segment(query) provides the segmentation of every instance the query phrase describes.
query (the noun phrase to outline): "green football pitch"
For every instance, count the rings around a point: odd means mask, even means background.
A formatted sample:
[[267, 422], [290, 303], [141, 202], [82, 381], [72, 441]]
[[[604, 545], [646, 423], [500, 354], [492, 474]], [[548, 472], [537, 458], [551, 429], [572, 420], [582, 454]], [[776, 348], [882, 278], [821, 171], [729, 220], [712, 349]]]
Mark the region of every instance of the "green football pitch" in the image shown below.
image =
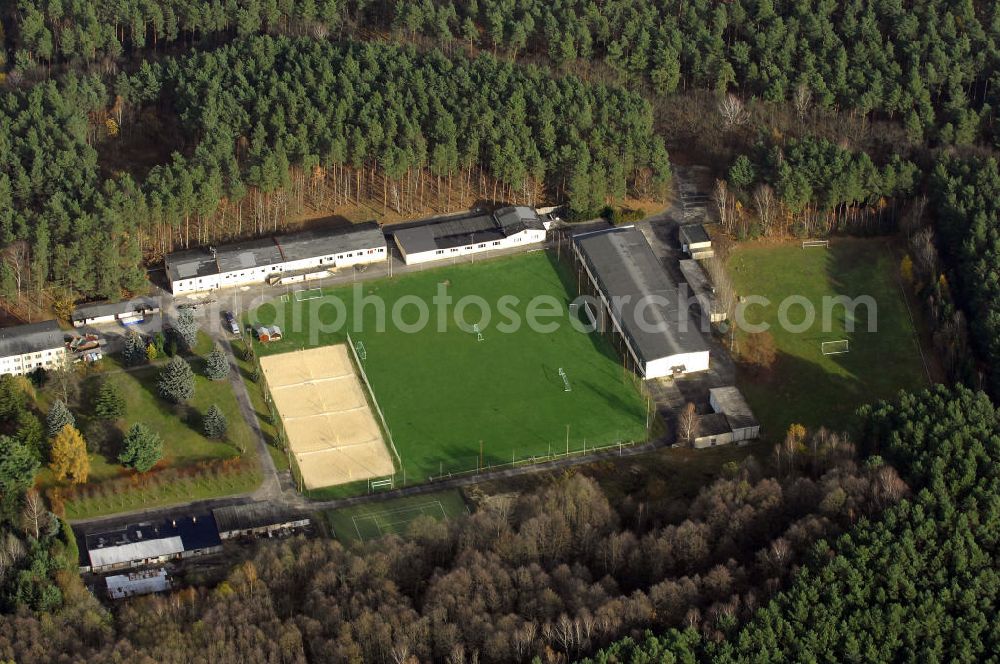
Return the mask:
[[[638, 390], [636, 377], [624, 371], [620, 360], [607, 338], [582, 332], [569, 323], [571, 295], [564, 280], [567, 276], [548, 253], [538, 252], [517, 257], [434, 269], [337, 289], [325, 289], [321, 299], [280, 298], [259, 308], [252, 319], [261, 324], [279, 323], [284, 333], [283, 340], [257, 346], [260, 354], [285, 352], [315, 345], [344, 342], [348, 330], [361, 356], [377, 402], [384, 414], [409, 483], [500, 464], [525, 461], [560, 453], [641, 440], [646, 438], [647, 403]], [[442, 286], [455, 303], [470, 295], [482, 300], [492, 312], [492, 320], [480, 326], [482, 338], [470, 327], [480, 318], [479, 306], [466, 307], [463, 326], [456, 323], [455, 306], [444, 308], [444, 315], [432, 299]], [[558, 313], [541, 321], [552, 324], [553, 330], [532, 329], [525, 321], [532, 306]], [[386, 325], [378, 330], [379, 309], [376, 304], [357, 305], [359, 294], [384, 302]], [[427, 324], [416, 330], [418, 304], [423, 301], [429, 313]], [[509, 322], [512, 313], [524, 323], [513, 330], [501, 331], [497, 324]], [[392, 309], [400, 307], [402, 325], [393, 325]]]
[[326, 511], [324, 515], [332, 531], [332, 535], [346, 544], [354, 540], [370, 540], [389, 534], [406, 534], [410, 528], [410, 524], [423, 515], [440, 521], [468, 514], [468, 509], [460, 493], [456, 490], [451, 490], [364, 504], [347, 508]]
[[[883, 239], [836, 239], [827, 247], [802, 248], [800, 243], [743, 245], [730, 254], [728, 269], [739, 296], [765, 296], [772, 304], [747, 306], [747, 323], [769, 323], [778, 353], [773, 369], [763, 375], [744, 376], [740, 384], [769, 438], [780, 439], [791, 422], [800, 423], [811, 429], [821, 426], [837, 429], [849, 426], [855, 409], [866, 403], [895, 396], [899, 390], [925, 387], [927, 382], [917, 338], [896, 275], [897, 265]], [[815, 321], [806, 330], [788, 330], [779, 324], [778, 310], [781, 302], [792, 295], [809, 301], [816, 312]], [[822, 315], [824, 297], [870, 297], [877, 307], [871, 312], [862, 306], [855, 309], [854, 332], [848, 331], [848, 314], [844, 307], [831, 308], [830, 327], [824, 330]], [[823, 354], [823, 342], [846, 340], [850, 351], [838, 354]], [[796, 324], [805, 321], [804, 309], [797, 304], [788, 310], [787, 319]], [[745, 336], [737, 332], [737, 345], [745, 341]]]

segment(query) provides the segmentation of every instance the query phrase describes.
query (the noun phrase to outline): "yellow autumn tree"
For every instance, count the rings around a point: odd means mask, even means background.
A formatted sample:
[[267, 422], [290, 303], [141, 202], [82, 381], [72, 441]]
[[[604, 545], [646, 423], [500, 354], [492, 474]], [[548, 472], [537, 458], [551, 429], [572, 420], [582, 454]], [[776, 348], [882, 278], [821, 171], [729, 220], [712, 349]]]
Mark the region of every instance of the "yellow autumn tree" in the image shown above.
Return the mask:
[[902, 259], [900, 265], [900, 273], [904, 281], [908, 284], [912, 284], [914, 281], [914, 264], [908, 253]]
[[81, 484], [86, 482], [89, 476], [90, 464], [83, 435], [72, 425], [67, 424], [52, 438], [50, 466], [58, 480], [64, 480], [69, 479], [71, 482]]

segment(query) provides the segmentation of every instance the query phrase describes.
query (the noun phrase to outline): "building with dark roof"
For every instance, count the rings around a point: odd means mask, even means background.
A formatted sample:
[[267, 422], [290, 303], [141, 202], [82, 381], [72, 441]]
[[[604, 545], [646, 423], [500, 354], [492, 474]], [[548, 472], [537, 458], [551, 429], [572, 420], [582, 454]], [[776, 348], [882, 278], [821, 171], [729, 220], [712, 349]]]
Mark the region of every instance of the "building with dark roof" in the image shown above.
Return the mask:
[[703, 371], [709, 368], [709, 347], [689, 312], [687, 299], [661, 265], [642, 233], [632, 225], [582, 234], [574, 237], [574, 253], [602, 306], [599, 320], [605, 320], [605, 312], [622, 340], [638, 371], [647, 379]]
[[689, 255], [693, 259], [699, 260], [709, 258], [714, 256], [711, 239], [705, 228], [702, 224], [690, 224], [679, 227], [679, 238], [683, 251]]
[[213, 514], [199, 514], [153, 522], [131, 523], [115, 527], [97, 529], [78, 535], [81, 571], [102, 572], [158, 564], [168, 561], [213, 553], [221, 550], [221, 541]]
[[386, 230], [392, 237], [407, 265], [447, 259], [463, 255], [510, 248], [544, 242], [546, 234], [544, 223], [532, 208], [521, 206], [502, 208], [491, 214], [486, 213], [436, 219], [414, 224], [401, 225]]
[[270, 503], [258, 502], [254, 503], [233, 505], [214, 509], [213, 512], [221, 540], [242, 536], [268, 536], [274, 532], [307, 527], [310, 523], [310, 517], [299, 512], [294, 512]]
[[65, 365], [67, 358], [64, 334], [57, 322], [51, 321], [0, 328], [0, 375], [5, 374], [21, 375], [29, 373], [39, 368], [50, 369]]
[[332, 269], [387, 260], [385, 237], [375, 222], [367, 222], [347, 227], [326, 231], [312, 230], [221, 246], [170, 253], [165, 260], [167, 277], [173, 294], [193, 293], [261, 283], [293, 275], [303, 278], [327, 276]]
[[733, 433], [733, 441], [737, 442], [759, 438], [760, 425], [740, 390], [734, 386], [727, 386], [709, 389], [710, 403], [714, 411], [725, 415]]
[[682, 275], [693, 292], [703, 315], [712, 323], [719, 323], [726, 320], [728, 315], [725, 307], [722, 303], [710, 281], [708, 276], [699, 261], [692, 259], [685, 259], [678, 262]]
[[139, 297], [114, 303], [94, 303], [77, 306], [74, 310], [71, 319], [74, 327], [120, 322], [125, 325], [141, 321], [145, 315], [154, 314], [160, 311], [159, 303], [155, 298], [147, 297]]

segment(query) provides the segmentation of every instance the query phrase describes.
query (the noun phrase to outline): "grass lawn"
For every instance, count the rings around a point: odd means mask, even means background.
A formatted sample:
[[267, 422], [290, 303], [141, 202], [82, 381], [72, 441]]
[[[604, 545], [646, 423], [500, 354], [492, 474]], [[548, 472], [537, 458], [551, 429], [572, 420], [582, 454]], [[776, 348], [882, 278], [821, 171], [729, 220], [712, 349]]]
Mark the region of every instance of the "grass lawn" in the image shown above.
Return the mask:
[[[89, 489], [102, 482], [128, 476], [132, 473], [117, 463], [122, 435], [134, 422], [144, 423], [160, 435], [165, 454], [155, 469], [186, 468], [204, 462], [237, 458], [241, 448], [251, 470], [244, 469], [222, 477], [186, 478], [186, 485], [177, 490], [173, 487], [143, 486], [138, 482], [126, 492], [107, 498], [68, 500], [66, 505], [68, 518], [80, 518], [145, 506], [151, 506], [250, 491], [262, 480], [255, 463], [256, 448], [251, 429], [242, 416], [229, 380], [211, 381], [203, 376], [203, 359], [199, 356], [188, 357], [195, 374], [195, 396], [183, 407], [170, 404], [157, 395], [156, 382], [163, 363], [127, 371], [118, 370], [112, 362], [105, 371], [89, 374], [81, 383], [81, 405], [73, 411], [84, 437], [97, 435], [96, 431], [104, 431], [99, 452], [91, 454], [91, 471], [88, 484], [79, 493], [100, 493]], [[114, 423], [104, 423], [89, 416], [90, 404], [104, 381], [115, 381], [120, 388], [126, 403], [125, 417]], [[201, 418], [211, 404], [217, 404], [227, 419], [228, 429], [226, 441], [208, 440], [201, 434]], [[39, 487], [48, 488], [58, 484], [47, 466], [39, 474]], [[210, 342], [202, 350], [207, 353], [211, 350]]]
[[260, 485], [262, 478], [257, 464], [251, 459], [244, 467], [227, 475], [213, 476], [184, 477], [164, 483], [138, 483], [127, 491], [102, 494], [96, 491], [94, 496], [65, 501], [65, 515], [69, 520], [82, 519], [138, 509], [166, 506], [173, 504], [252, 492]]
[[[894, 396], [899, 390], [924, 387], [928, 384], [917, 340], [897, 279], [897, 266], [884, 239], [834, 239], [828, 248], [801, 248], [799, 242], [777, 245], [750, 244], [737, 247], [728, 260], [729, 273], [740, 296], [761, 295], [771, 299], [770, 306], [748, 306], [746, 317], [748, 323], [769, 322], [779, 355], [774, 366], [763, 375], [749, 375], [741, 371], [741, 386], [763, 426], [762, 434], [772, 439], [779, 439], [792, 421], [813, 429], [822, 425], [834, 428], [847, 428], [853, 412], [862, 404]], [[782, 299], [791, 296], [804, 296], [816, 309], [816, 320], [805, 331], [791, 331], [778, 325], [778, 309]], [[834, 307], [828, 331], [823, 327], [823, 297], [844, 295], [851, 298], [868, 295], [875, 301], [874, 331], [869, 331], [869, 313], [864, 306], [857, 307], [854, 332], [846, 331], [847, 313], [843, 306]], [[847, 338], [850, 350], [845, 354], [822, 355], [820, 342]], [[792, 306], [786, 318], [794, 324], [804, 320], [803, 306]], [[737, 332], [737, 346], [747, 338]]]
[[370, 540], [390, 533], [405, 534], [410, 524], [420, 516], [428, 516], [440, 520], [468, 514], [468, 509], [459, 490], [450, 490], [409, 497], [376, 502], [338, 510], [328, 510], [323, 513], [332, 535], [345, 544], [357, 540]]
[[[646, 405], [631, 374], [624, 374], [619, 359], [605, 338], [579, 332], [569, 324], [567, 304], [571, 301], [564, 274], [547, 253], [539, 252], [506, 259], [435, 269], [397, 278], [356, 285], [360, 293], [382, 299], [389, 313], [403, 297], [428, 303], [430, 321], [421, 331], [408, 332], [388, 322], [381, 332], [376, 327], [377, 309], [373, 304], [361, 307], [360, 326], [355, 326], [351, 287], [325, 291], [323, 299], [267, 303], [256, 312], [258, 323], [277, 322], [285, 332], [283, 341], [257, 345], [260, 355], [343, 341], [345, 327], [335, 328], [338, 312], [331, 299], [343, 300], [354, 342], [363, 342], [366, 358], [363, 363], [405, 469], [407, 483], [418, 482], [443, 473], [476, 470], [481, 448], [484, 466], [566, 451], [567, 444], [573, 450], [646, 438]], [[448, 309], [440, 327], [437, 306], [430, 301], [442, 283], [456, 303], [465, 296], [483, 298], [494, 317], [481, 325], [484, 339], [456, 324], [453, 307]], [[525, 323], [513, 331], [501, 331], [496, 324], [510, 320], [496, 304], [505, 296], [510, 311], [525, 321], [531, 298], [544, 295], [559, 314], [544, 321], [556, 321], [555, 331], [534, 331]], [[404, 328], [417, 318], [415, 304], [403, 309]], [[479, 307], [469, 306], [464, 315], [469, 324], [480, 318]], [[564, 368], [572, 389], [567, 392], [558, 369]], [[315, 320], [329, 329], [319, 334], [317, 324]]]

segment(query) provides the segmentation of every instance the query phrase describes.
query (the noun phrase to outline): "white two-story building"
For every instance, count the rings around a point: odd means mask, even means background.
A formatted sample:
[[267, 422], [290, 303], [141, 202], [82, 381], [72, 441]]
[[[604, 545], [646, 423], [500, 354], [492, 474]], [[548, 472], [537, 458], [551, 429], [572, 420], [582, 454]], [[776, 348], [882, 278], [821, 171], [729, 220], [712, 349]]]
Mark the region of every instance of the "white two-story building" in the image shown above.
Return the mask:
[[27, 374], [39, 368], [50, 369], [66, 366], [67, 358], [64, 333], [55, 321], [0, 328], [0, 375], [7, 374], [20, 375]]

